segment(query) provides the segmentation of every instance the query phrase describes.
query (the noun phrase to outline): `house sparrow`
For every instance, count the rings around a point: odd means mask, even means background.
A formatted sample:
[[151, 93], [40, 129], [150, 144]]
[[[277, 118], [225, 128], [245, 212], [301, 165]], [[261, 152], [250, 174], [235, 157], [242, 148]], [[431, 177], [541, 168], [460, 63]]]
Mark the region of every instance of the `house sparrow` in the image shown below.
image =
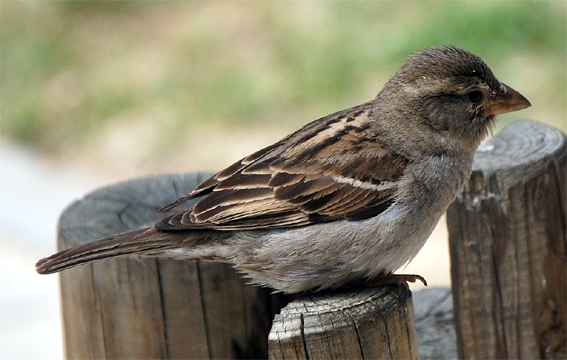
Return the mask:
[[489, 68], [479, 57], [453, 46], [425, 48], [412, 54], [373, 100], [314, 121], [281, 140], [238, 161], [202, 183], [190, 193], [159, 210], [168, 212], [192, 198], [201, 198], [192, 208], [167, 216], [152, 227], [125, 232], [65, 250], [37, 262], [37, 271], [42, 274], [53, 273], [92, 261], [125, 254], [141, 254], [188, 260], [200, 259], [229, 262], [255, 284], [286, 293], [323, 290], [361, 282], [380, 283], [383, 279], [422, 280], [418, 275], [391, 275], [411, 260], [419, 251], [443, 214], [469, 178], [475, 151], [494, 125], [496, 115], [530, 107], [529, 101], [513, 89], [498, 81]]

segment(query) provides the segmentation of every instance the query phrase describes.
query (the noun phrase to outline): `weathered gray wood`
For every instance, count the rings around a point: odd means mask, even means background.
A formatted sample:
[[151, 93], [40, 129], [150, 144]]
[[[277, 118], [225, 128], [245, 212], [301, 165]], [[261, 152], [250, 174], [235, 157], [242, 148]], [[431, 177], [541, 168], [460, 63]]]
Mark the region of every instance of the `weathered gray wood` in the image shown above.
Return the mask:
[[[61, 275], [61, 289], [66, 352], [67, 358], [94, 358], [98, 359], [133, 358], [153, 358], [157, 359], [178, 358], [265, 358], [267, 354], [267, 337], [273, 315], [286, 302], [279, 296], [270, 295], [269, 290], [248, 286], [227, 264], [200, 262], [188, 262], [133, 256], [126, 256], [101, 261], [65, 271]], [[164, 215], [155, 212], [158, 208], [189, 192], [206, 177], [202, 173], [141, 178], [101, 189], [72, 204], [60, 217], [58, 245], [61, 249], [116, 233], [153, 224]]]
[[536, 122], [518, 121], [507, 127], [476, 153], [472, 177], [464, 192], [449, 208], [447, 217], [449, 229], [453, 291], [457, 339], [460, 358], [511, 358], [515, 359], [566, 358], [567, 278], [566, 228], [567, 200], [566, 182], [567, 178], [567, 137], [558, 130]]
[[413, 293], [413, 301], [415, 312], [415, 320], [420, 360], [437, 359], [435, 360], [448, 359], [457, 359], [456, 339], [453, 314], [453, 306], [451, 292], [451, 288], [446, 288], [427, 288]]
[[305, 296], [288, 304], [275, 318], [269, 336], [269, 359], [418, 359], [411, 293], [407, 287], [393, 285], [381, 287], [343, 291]]

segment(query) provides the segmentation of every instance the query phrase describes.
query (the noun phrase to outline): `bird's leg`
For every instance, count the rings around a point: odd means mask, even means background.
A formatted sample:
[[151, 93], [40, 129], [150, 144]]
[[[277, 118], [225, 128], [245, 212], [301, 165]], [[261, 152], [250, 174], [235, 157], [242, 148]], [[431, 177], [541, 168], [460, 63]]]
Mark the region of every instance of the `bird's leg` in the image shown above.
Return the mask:
[[427, 287], [427, 282], [423, 276], [415, 274], [397, 274], [389, 273], [391, 274], [384, 275], [371, 279], [366, 279], [359, 282], [356, 284], [368, 287], [372, 287], [388, 285], [401, 285], [403, 284], [407, 286], [407, 282], [411, 282], [414, 283], [418, 280], [422, 282]]
[[422, 282], [424, 286], [427, 286], [427, 282], [423, 276], [416, 274], [396, 274], [390, 273], [390, 274], [373, 279], [368, 281], [375, 286], [382, 285], [388, 285], [393, 284], [400, 285], [409, 282], [414, 283], [418, 280]]
[[[361, 279], [353, 281], [343, 285], [336, 289], [325, 289], [320, 292], [329, 292], [339, 289], [343, 290], [361, 287], [366, 287], [370, 288], [375, 287], [389, 285], [403, 285], [409, 289], [407, 282], [415, 283], [418, 280], [422, 282], [427, 287], [427, 281], [421, 275], [413, 274], [395, 274], [391, 273], [386, 275], [381, 275], [372, 279]], [[290, 302], [296, 300], [300, 299], [308, 295], [312, 295], [319, 292], [318, 290], [312, 290], [308, 290], [286, 295], [290, 297]]]

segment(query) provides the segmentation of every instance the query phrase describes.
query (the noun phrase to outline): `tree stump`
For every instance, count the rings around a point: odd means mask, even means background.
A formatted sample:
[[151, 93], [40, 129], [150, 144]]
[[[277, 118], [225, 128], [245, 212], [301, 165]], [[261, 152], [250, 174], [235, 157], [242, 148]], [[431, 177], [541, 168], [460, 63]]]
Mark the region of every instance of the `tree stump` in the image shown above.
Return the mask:
[[558, 130], [545, 125], [529, 121], [517, 121], [503, 130], [476, 153], [472, 176], [464, 191], [448, 209], [448, 216], [454, 307], [459, 358], [557, 359], [566, 357], [567, 280], [566, 225], [567, 203], [567, 137]]
[[[66, 358], [112, 359], [123, 358], [150, 359], [207, 358], [267, 358], [267, 338], [273, 316], [286, 303], [282, 296], [270, 295], [268, 289], [248, 286], [228, 264], [205, 262], [187, 262], [130, 255], [109, 259], [78, 267], [61, 273], [61, 290]], [[101, 189], [72, 204], [62, 215], [59, 222], [58, 245], [60, 250], [95, 239], [136, 228], [151, 225], [165, 215], [156, 213], [158, 208], [189, 192], [208, 176], [202, 173], [141, 178]]]
[[311, 359], [418, 359], [418, 353], [411, 293], [406, 285], [393, 285], [374, 288], [359, 289], [306, 296], [290, 303], [275, 317], [269, 337], [269, 357], [274, 360]]

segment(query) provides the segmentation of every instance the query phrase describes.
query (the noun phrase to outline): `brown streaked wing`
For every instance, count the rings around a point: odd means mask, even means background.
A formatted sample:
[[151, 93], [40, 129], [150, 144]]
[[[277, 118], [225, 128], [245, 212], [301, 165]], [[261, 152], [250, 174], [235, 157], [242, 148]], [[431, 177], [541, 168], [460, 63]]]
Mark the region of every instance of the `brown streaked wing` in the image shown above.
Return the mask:
[[307, 125], [299, 131], [271, 146], [257, 152], [230, 166], [203, 183], [185, 198], [207, 195], [192, 209], [166, 218], [155, 225], [161, 230], [205, 229], [232, 230], [250, 230], [302, 226], [317, 222], [330, 221], [339, 219], [358, 220], [370, 218], [386, 210], [395, 200], [396, 188], [395, 183], [403, 173], [408, 161], [404, 157], [392, 154], [381, 146], [376, 133], [369, 124], [371, 113], [370, 102], [351, 109], [331, 115]]
[[158, 212], [166, 212], [184, 203], [185, 202], [194, 198], [205, 196], [211, 193], [216, 186], [223, 180], [228, 179], [237, 174], [238, 174], [249, 165], [272, 152], [282, 145], [281, 141], [262, 149], [238, 161], [204, 181], [199, 185], [190, 193], [181, 197], [175, 201], [158, 209]]
[[[304, 142], [312, 138], [322, 131], [330, 127], [332, 124], [342, 120], [349, 122], [366, 112], [371, 111], [372, 100], [361, 105], [332, 114], [307, 124], [300, 129], [277, 142], [251, 154], [244, 158], [234, 163], [206, 180], [198, 186], [190, 193], [181, 197], [170, 204], [164, 206], [157, 211], [164, 212], [172, 209], [191, 199], [203, 196], [210, 194], [220, 181], [224, 180], [240, 172], [246, 173], [249, 167], [255, 168], [255, 172], [262, 173], [271, 173], [266, 167], [264, 159], [269, 158], [277, 158], [285, 149]], [[258, 171], [260, 167], [264, 172]]]
[[[286, 192], [286, 197], [284, 201], [297, 204], [302, 211], [311, 214], [319, 214], [324, 216], [329, 219], [345, 219], [346, 214], [357, 214], [357, 220], [363, 219], [366, 213], [370, 217], [377, 215], [379, 212], [373, 214], [369, 211], [362, 211], [362, 209], [376, 207], [382, 207], [381, 212], [385, 210], [381, 205], [393, 199], [395, 193], [394, 189], [382, 190], [379, 191], [374, 189], [358, 187], [348, 183], [339, 183], [329, 178], [325, 176], [321, 179], [324, 185], [315, 192], [312, 183], [316, 183], [316, 181], [309, 183], [302, 182], [295, 185], [290, 190]], [[333, 182], [333, 185], [328, 186], [329, 179]], [[294, 194], [294, 198], [288, 198], [290, 193]], [[278, 188], [275, 195], [276, 199], [280, 199], [277, 192]]]
[[[245, 208], [247, 206], [255, 207], [253, 203], [261, 200], [273, 198], [273, 189], [269, 188], [261, 188], [259, 189], [243, 189], [225, 190], [212, 193], [197, 203], [192, 209], [192, 213], [198, 222], [206, 222], [208, 217], [207, 214], [217, 208], [221, 208], [228, 209], [236, 206]], [[246, 214], [242, 214], [242, 216], [246, 216]]]
[[212, 216], [207, 221], [201, 222], [194, 221], [190, 210], [172, 215], [163, 219], [155, 225], [160, 230], [173, 230], [212, 229], [228, 231], [235, 230], [245, 230], [264, 229], [276, 227], [289, 227], [302, 226], [311, 223], [308, 214], [299, 211], [294, 207], [282, 202], [275, 202], [274, 198], [259, 200], [249, 204], [246, 208], [248, 216], [243, 216], [237, 205], [226, 208], [218, 208], [207, 214]]

